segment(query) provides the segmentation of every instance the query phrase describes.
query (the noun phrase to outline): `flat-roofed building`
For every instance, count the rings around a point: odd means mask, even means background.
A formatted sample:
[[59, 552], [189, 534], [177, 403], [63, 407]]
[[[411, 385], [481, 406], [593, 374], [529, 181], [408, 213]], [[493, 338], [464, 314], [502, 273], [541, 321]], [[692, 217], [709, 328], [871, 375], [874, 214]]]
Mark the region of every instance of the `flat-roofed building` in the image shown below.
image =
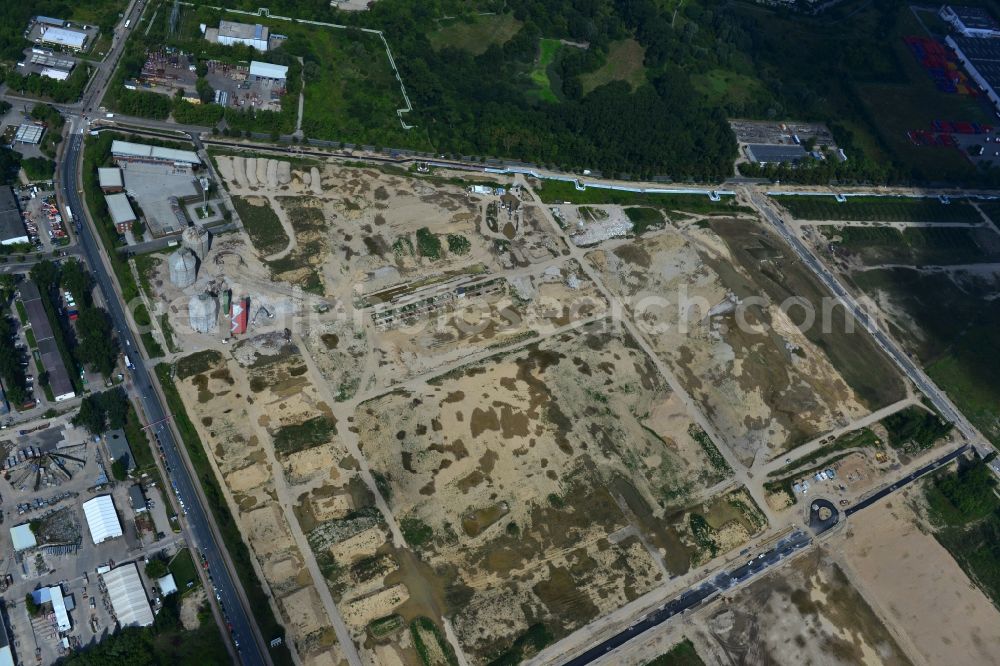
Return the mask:
[[9, 529], [12, 542], [12, 546], [15, 552], [29, 549], [37, 546], [37, 541], [31, 528], [29, 523], [20, 524]]
[[30, 239], [26, 230], [18, 204], [17, 199], [11, 187], [0, 186], [0, 245], [11, 245], [28, 243]]
[[112, 167], [98, 169], [99, 184], [103, 192], [107, 194], [123, 192], [124, 188], [121, 169]]
[[104, 440], [107, 450], [108, 456], [112, 462], [122, 461], [125, 467], [127, 472], [131, 473], [136, 467], [129, 443], [123, 429], [116, 429], [107, 432], [104, 436]]
[[69, 78], [70, 72], [65, 70], [51, 67], [44, 67], [39, 72], [40, 76], [53, 79], [59, 81], [64, 81]]
[[134, 484], [129, 489], [129, 500], [133, 510], [136, 514], [148, 511], [146, 500], [140, 485]]
[[791, 164], [797, 164], [808, 156], [807, 151], [800, 145], [794, 144], [782, 145], [760, 144], [748, 144], [746, 148], [748, 156], [751, 161], [762, 165], [786, 163]]
[[43, 126], [32, 124], [21, 124], [18, 128], [15, 134], [15, 143], [19, 143], [31, 145], [35, 145], [39, 144], [45, 129]]
[[249, 69], [249, 76], [256, 80], [266, 79], [279, 82], [283, 87], [287, 79], [288, 67], [281, 65], [257, 61], [251, 61]]
[[7, 626], [2, 613], [0, 613], [0, 666], [15, 666], [15, 661], [10, 643], [10, 639]]
[[43, 25], [40, 40], [43, 43], [51, 44], [64, 47], [75, 51], [79, 51], [84, 49], [87, 37], [86, 33], [59, 27], [54, 27]]
[[126, 194], [122, 193], [105, 195], [107, 207], [112, 220], [118, 233], [121, 234], [131, 229], [134, 223], [137, 219]]
[[260, 24], [248, 24], [221, 20], [218, 29], [212, 33], [218, 43], [226, 45], [246, 45], [263, 52], [268, 50], [269, 28]]
[[130, 563], [115, 568], [102, 574], [106, 589], [119, 624], [122, 628], [130, 626], [148, 626], [153, 624], [154, 618], [136, 563]]
[[21, 297], [35, 337], [42, 364], [49, 375], [49, 384], [56, 402], [61, 402], [75, 397], [75, 389], [58, 347], [54, 339], [53, 330], [36, 284], [29, 280], [20, 284]]

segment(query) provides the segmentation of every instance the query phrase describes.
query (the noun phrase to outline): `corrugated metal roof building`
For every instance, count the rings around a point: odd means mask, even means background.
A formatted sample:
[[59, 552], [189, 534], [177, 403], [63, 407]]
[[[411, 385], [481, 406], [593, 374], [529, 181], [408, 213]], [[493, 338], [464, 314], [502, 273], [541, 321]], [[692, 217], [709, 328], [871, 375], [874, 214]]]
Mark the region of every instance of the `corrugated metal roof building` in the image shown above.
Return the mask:
[[14, 551], [19, 551], [28, 549], [36, 546], [37, 542], [33, 532], [28, 523], [26, 523], [10, 528], [10, 534]]
[[82, 504], [94, 545], [99, 544], [106, 540], [123, 536], [122, 530], [112, 499], [110, 495], [101, 495]]
[[108, 193], [112, 193], [121, 192], [124, 188], [121, 169], [110, 167], [108, 168], [98, 168], [99, 184], [103, 192]]
[[116, 160], [172, 163], [190, 165], [197, 165], [202, 162], [195, 151], [180, 150], [116, 140], [112, 144], [112, 155]]
[[251, 61], [249, 69], [249, 75], [253, 77], [276, 80], [284, 82], [287, 78], [288, 67], [286, 66], [257, 61]]
[[108, 594], [120, 627], [135, 626], [148, 626], [153, 624], [154, 618], [135, 562], [113, 568], [115, 569], [102, 574]]
[[44, 43], [49, 43], [69, 48], [75, 50], [83, 50], [87, 37], [86, 33], [59, 27], [45, 27], [42, 32], [40, 40]]

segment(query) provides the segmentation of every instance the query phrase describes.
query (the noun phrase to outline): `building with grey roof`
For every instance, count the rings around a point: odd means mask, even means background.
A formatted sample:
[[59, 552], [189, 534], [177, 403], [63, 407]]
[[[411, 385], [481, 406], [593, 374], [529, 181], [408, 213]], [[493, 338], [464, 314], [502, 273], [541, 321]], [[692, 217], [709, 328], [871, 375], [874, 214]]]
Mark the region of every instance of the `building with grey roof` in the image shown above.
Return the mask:
[[747, 144], [746, 149], [747, 155], [751, 161], [763, 165], [784, 163], [797, 164], [809, 155], [802, 146], [797, 144], [780, 145], [760, 144]]
[[108, 456], [112, 462], [123, 460], [127, 472], [131, 473], [136, 467], [129, 443], [123, 430], [118, 429], [107, 432], [104, 436], [104, 441], [108, 452]]
[[0, 244], [5, 245], [28, 243], [29, 239], [16, 198], [11, 187], [0, 187]]
[[133, 223], [137, 220], [136, 216], [126, 194], [122, 193], [105, 195], [107, 207], [112, 220], [119, 234], [123, 233], [132, 227]]
[[33, 281], [28, 280], [20, 285], [21, 298], [28, 316], [38, 348], [42, 364], [49, 376], [49, 384], [56, 402], [64, 401], [72, 398], [76, 395], [69, 371], [66, 367], [63, 358], [55, 341], [52, 326], [42, 300], [41, 294]]

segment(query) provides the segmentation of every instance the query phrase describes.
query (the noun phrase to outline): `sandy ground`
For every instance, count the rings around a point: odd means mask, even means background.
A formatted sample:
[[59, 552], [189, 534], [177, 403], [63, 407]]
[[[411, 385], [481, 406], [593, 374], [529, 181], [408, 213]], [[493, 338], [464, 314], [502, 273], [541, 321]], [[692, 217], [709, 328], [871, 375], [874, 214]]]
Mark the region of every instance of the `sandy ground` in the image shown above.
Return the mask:
[[866, 413], [822, 351], [812, 344], [773, 302], [765, 307], [770, 326], [751, 333], [735, 319], [735, 309], [744, 297], [732, 291], [739, 278], [723, 274], [708, 259], [739, 268], [723, 241], [709, 229], [693, 229], [683, 232], [669, 228], [653, 237], [619, 244], [610, 250], [597, 250], [587, 255], [610, 289], [623, 299], [661, 358], [672, 369], [740, 459], [748, 465], [763, 448], [769, 457]]
[[813, 550], [798, 557], [790, 564], [696, 613], [692, 621], [711, 637], [711, 643], [701, 646], [703, 659], [710, 664], [760, 663], [764, 664], [887, 665], [904, 666], [911, 663], [899, 645], [837, 565], [820, 551]]
[[1000, 614], [978, 587], [973, 584], [947, 551], [931, 535], [921, 531], [918, 518], [905, 499], [900, 498], [871, 507], [849, 523], [847, 533], [839, 545], [845, 566], [855, 582], [892, 625], [907, 634], [923, 663], [960, 666], [996, 663], [1000, 656]]

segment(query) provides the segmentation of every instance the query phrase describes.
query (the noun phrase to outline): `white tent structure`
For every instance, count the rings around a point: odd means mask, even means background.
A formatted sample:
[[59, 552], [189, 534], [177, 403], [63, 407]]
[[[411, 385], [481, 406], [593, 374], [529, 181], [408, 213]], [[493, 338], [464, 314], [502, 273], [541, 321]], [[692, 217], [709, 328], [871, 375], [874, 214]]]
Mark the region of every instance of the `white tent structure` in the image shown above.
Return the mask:
[[102, 575], [116, 617], [121, 627], [134, 626], [148, 626], [154, 623], [154, 617], [135, 563], [130, 563], [115, 568]]
[[29, 523], [25, 523], [11, 528], [10, 533], [13, 549], [17, 551], [25, 550], [36, 546], [37, 542]]
[[112, 500], [111, 495], [101, 495], [82, 504], [94, 545], [99, 544], [106, 540], [122, 536], [123, 532]]

